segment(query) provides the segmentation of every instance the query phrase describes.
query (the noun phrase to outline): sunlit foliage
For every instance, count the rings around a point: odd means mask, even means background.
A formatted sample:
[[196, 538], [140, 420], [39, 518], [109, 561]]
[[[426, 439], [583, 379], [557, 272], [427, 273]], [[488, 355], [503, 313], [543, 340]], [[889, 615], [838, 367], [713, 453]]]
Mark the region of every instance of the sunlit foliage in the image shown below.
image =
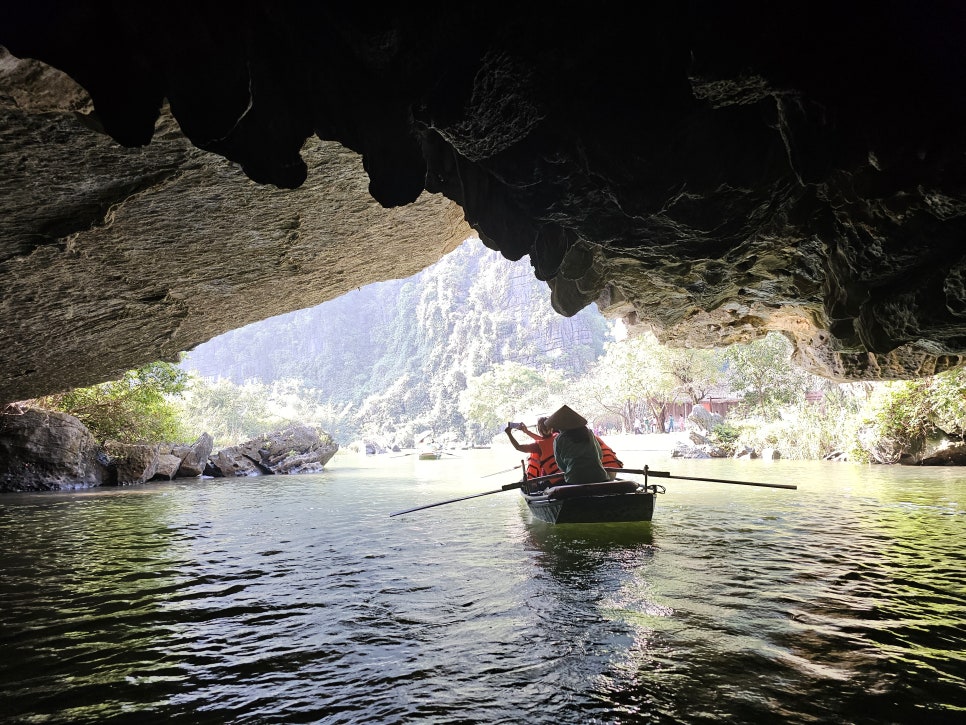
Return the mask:
[[781, 334], [773, 332], [751, 343], [731, 345], [727, 350], [728, 370], [727, 377], [730, 388], [741, 395], [745, 414], [754, 414], [765, 420], [771, 420], [777, 417], [784, 406], [793, 405], [802, 400], [812, 384], [811, 376], [793, 365], [790, 360], [792, 349], [791, 343]]
[[185, 440], [187, 435], [180, 418], [178, 406], [172, 401], [184, 392], [188, 381], [187, 373], [170, 363], [156, 362], [128, 372], [120, 379], [85, 388], [79, 388], [66, 393], [47, 396], [31, 402], [42, 408], [66, 412], [78, 418], [91, 432], [99, 441], [114, 440], [126, 443], [172, 441]]
[[527, 263], [513, 263], [471, 239], [436, 264], [409, 279], [375, 284], [319, 306], [244, 327], [196, 348], [187, 355], [185, 367], [209, 378], [229, 378], [237, 385], [288, 378], [301, 380], [313, 393], [313, 401], [343, 414], [339, 425], [347, 440], [360, 436], [403, 442], [415, 431], [432, 429], [438, 439], [447, 436], [476, 443], [488, 442], [501, 430], [466, 418], [458, 402], [472, 380], [501, 364], [512, 363], [531, 369], [550, 383], [552, 375], [572, 377], [583, 374], [601, 353], [610, 334], [607, 321], [592, 307], [568, 318], [553, 311], [547, 286], [535, 279]]

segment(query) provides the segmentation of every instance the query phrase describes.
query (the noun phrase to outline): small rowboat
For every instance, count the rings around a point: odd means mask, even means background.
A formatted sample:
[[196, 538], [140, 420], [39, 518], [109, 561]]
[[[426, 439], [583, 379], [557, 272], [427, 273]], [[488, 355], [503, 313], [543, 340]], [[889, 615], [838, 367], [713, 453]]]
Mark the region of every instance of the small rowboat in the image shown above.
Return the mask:
[[550, 523], [595, 523], [648, 521], [652, 519], [656, 494], [665, 492], [664, 486], [648, 483], [648, 476], [794, 490], [797, 486], [790, 484], [772, 484], [703, 477], [677, 476], [665, 471], [652, 471], [646, 465], [644, 469], [608, 468], [609, 472], [620, 472], [644, 475], [644, 483], [621, 479], [605, 482], [577, 485], [556, 485], [546, 489], [535, 487], [537, 483], [553, 483], [563, 476], [559, 473], [527, 479], [524, 467], [523, 480], [505, 485], [498, 489], [410, 508], [389, 514], [395, 516], [519, 488], [534, 518]]
[[664, 493], [663, 486], [620, 479], [611, 481], [578, 485], [558, 485], [539, 491], [522, 488], [521, 492], [533, 516], [548, 523], [590, 523], [651, 521], [653, 515], [656, 493]]
[[423, 451], [418, 453], [418, 460], [438, 460], [442, 457], [443, 453], [440, 451], [432, 450], [430, 451]]

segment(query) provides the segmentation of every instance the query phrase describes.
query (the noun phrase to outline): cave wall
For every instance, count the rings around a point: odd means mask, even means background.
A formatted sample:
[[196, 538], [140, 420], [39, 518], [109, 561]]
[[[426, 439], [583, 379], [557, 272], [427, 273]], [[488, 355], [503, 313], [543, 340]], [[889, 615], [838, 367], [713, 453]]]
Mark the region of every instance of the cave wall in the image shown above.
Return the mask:
[[[471, 5], [377, 9], [290, 2], [128, 4], [42, 1], [10, 10], [0, 33], [3, 56], [0, 262], [3, 369], [11, 371], [0, 398], [49, 391], [174, 353], [224, 329], [343, 293], [355, 285], [427, 265], [470, 230], [512, 260], [527, 256], [561, 315], [593, 303], [675, 344], [720, 345], [781, 329], [794, 343], [798, 362], [836, 380], [923, 376], [960, 364], [966, 351], [964, 236], [966, 232], [966, 13], [958, 3], [679, 2], [500, 9]], [[436, 233], [405, 215], [442, 220]], [[207, 296], [204, 311], [187, 309], [196, 295]]]

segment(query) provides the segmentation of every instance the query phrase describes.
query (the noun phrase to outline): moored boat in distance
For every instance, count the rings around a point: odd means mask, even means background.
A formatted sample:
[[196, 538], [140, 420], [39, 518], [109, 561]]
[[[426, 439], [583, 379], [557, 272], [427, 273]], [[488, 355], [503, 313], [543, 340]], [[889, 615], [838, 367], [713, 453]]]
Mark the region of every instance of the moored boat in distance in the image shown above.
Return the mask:
[[643, 522], [652, 520], [656, 495], [665, 491], [663, 486], [624, 479], [603, 482], [575, 485], [557, 485], [541, 490], [532, 489], [524, 483], [521, 492], [533, 516], [542, 521], [554, 524], [579, 523]]
[[437, 460], [441, 458], [444, 453], [440, 450], [423, 450], [418, 453], [418, 460]]

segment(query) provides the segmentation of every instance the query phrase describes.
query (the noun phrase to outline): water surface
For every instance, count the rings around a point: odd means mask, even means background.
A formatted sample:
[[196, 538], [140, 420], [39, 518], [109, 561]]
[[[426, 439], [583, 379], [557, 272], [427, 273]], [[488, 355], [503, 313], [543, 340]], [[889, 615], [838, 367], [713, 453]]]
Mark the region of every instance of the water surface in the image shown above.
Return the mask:
[[966, 721], [966, 587], [963, 582], [966, 499], [962, 470], [790, 462], [670, 461], [650, 451], [625, 455], [630, 466], [650, 465], [681, 475], [795, 483], [798, 491], [668, 480], [651, 524], [553, 526], [532, 520], [517, 491], [504, 492], [390, 518], [389, 512], [498, 488], [515, 475], [479, 476], [515, 465], [513, 451], [455, 451], [438, 462], [411, 457], [337, 455], [324, 475], [176, 482], [116, 490], [0, 496], [0, 610], [3, 616], [0, 709], [4, 722], [419, 723], [656, 723], [689, 722], [889, 723]]

